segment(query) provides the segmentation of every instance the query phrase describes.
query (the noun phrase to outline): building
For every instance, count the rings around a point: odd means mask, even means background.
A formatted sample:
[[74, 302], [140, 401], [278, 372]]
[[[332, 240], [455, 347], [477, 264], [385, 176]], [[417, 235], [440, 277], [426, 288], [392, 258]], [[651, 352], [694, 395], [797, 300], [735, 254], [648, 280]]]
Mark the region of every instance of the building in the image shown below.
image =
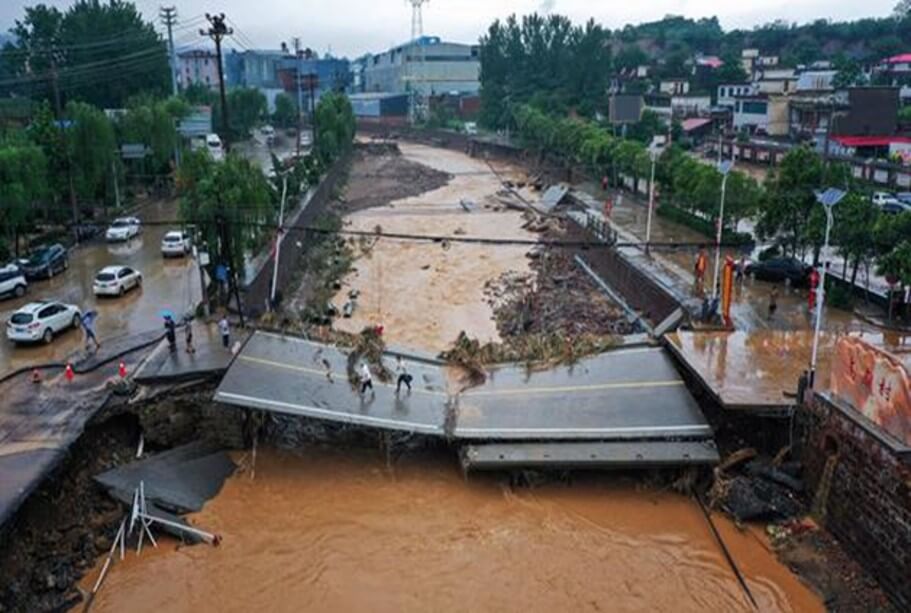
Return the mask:
[[892, 85], [911, 85], [911, 53], [904, 53], [884, 59], [874, 67], [874, 72], [883, 75]]
[[671, 109], [673, 117], [686, 117], [703, 116], [708, 114], [711, 108], [711, 100], [710, 96], [691, 96], [680, 95], [671, 97]]
[[442, 41], [439, 37], [426, 36], [370, 57], [363, 72], [365, 92], [403, 93], [417, 91], [425, 96], [446, 93], [477, 94], [480, 90], [480, 62], [478, 46]]
[[778, 94], [787, 94], [794, 91], [798, 78], [795, 70], [789, 69], [770, 68], [757, 71], [757, 77], [755, 80], [758, 93], [771, 95]]
[[798, 76], [794, 91], [799, 93], [810, 92], [831, 92], [835, 90], [834, 81], [838, 71], [832, 70], [814, 70], [802, 72]]
[[409, 94], [382, 93], [357, 93], [348, 95], [354, 115], [358, 123], [391, 126], [401, 126], [406, 125], [409, 111], [410, 103]]
[[736, 98], [754, 95], [758, 93], [758, 89], [756, 85], [751, 83], [735, 83], [731, 84], [723, 84], [718, 86], [717, 91], [717, 106], [733, 107], [735, 103]]
[[786, 96], [772, 96], [760, 94], [736, 98], [732, 113], [732, 123], [735, 130], [756, 134], [762, 134], [770, 136], [787, 136], [789, 128], [789, 102]]
[[177, 55], [177, 63], [178, 67], [177, 76], [178, 83], [181, 88], [186, 88], [191, 85], [201, 85], [211, 88], [217, 88], [219, 84], [218, 60], [216, 54], [212, 51], [200, 49], [180, 51]]
[[226, 83], [231, 87], [254, 87], [260, 89], [276, 89], [280, 87], [277, 74], [277, 65], [283, 59], [290, 55], [287, 46], [283, 45], [282, 49], [253, 49], [242, 51], [232, 50], [225, 55], [225, 67]]
[[745, 72], [749, 75], [753, 75], [758, 63], [758, 59], [760, 55], [759, 50], [754, 48], [750, 48], [741, 50], [741, 64]]
[[687, 95], [690, 90], [690, 84], [688, 80], [684, 79], [666, 79], [659, 82], [659, 92], [667, 95], [674, 96]]
[[308, 59], [301, 57], [287, 56], [276, 62], [276, 74], [281, 89], [296, 99], [298, 95], [298, 79], [300, 79], [300, 95], [302, 107], [309, 112], [310, 108], [310, 89], [312, 83], [313, 91], [313, 104], [317, 103], [323, 94], [332, 91], [346, 91], [351, 77], [350, 62], [346, 59], [327, 57], [320, 58], [314, 57]]

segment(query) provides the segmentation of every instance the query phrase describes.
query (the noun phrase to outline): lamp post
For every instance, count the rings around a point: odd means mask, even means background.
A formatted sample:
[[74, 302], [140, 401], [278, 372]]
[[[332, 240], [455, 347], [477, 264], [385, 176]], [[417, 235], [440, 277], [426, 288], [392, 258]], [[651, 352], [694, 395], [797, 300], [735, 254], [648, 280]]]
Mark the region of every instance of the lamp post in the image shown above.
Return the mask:
[[[818, 354], [819, 337], [821, 329], [822, 316], [826, 294], [825, 287], [826, 267], [823, 263], [821, 258], [819, 263], [820, 271], [820, 281], [818, 292], [817, 308], [809, 378], [809, 388], [814, 389]], [[834, 188], [829, 188], [824, 191], [820, 190], [815, 193], [817, 201], [824, 206], [826, 214], [826, 226], [824, 246], [822, 252], [827, 258], [829, 246], [831, 229], [833, 224], [833, 209], [846, 195], [845, 191]]]
[[646, 254], [650, 254], [650, 245], [652, 220], [654, 205], [654, 192], [656, 165], [657, 160], [662, 151], [663, 138], [655, 136], [647, 149], [651, 160], [651, 166], [649, 188], [649, 198], [647, 216], [645, 247]]
[[728, 161], [721, 161], [718, 165], [717, 169], [722, 174], [721, 195], [719, 213], [717, 224], [715, 258], [712, 295], [713, 299], [717, 299], [718, 295], [719, 276], [720, 272], [721, 246], [723, 235], [723, 227], [726, 191], [726, 185], [730, 172], [734, 165], [733, 159]]

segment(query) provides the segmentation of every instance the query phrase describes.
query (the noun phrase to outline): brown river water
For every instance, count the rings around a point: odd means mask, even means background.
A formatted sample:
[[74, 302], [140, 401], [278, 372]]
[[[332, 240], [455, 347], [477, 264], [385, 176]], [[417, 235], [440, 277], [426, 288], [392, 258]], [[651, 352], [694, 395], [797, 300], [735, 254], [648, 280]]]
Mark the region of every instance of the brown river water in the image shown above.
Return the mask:
[[[390, 469], [379, 452], [360, 449], [312, 448], [293, 453], [266, 450], [258, 455], [254, 477], [239, 471], [191, 522], [224, 537], [221, 546], [179, 546], [163, 538], [157, 550], [129, 551], [125, 560], [113, 566], [91, 611], [576, 611], [748, 611], [752, 609], [717, 546], [697, 505], [686, 497], [651, 489], [617, 477], [578, 475], [571, 485], [555, 483], [528, 489], [512, 489], [494, 475], [462, 475], [452, 455], [441, 452], [408, 453]], [[820, 600], [776, 559], [758, 529], [742, 531], [717, 514], [713, 517], [763, 611], [823, 611]], [[82, 582], [90, 590], [102, 561]]]

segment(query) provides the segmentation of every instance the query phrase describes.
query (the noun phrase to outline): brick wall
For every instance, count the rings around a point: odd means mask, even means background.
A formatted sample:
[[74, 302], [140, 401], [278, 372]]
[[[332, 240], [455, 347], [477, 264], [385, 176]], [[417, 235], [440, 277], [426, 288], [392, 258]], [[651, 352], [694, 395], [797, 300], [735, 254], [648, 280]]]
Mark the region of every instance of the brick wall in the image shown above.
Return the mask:
[[911, 459], [894, 450], [856, 421], [845, 414], [851, 409], [841, 409], [822, 397], [818, 397], [811, 407], [800, 408], [799, 422], [804, 432], [804, 444], [801, 454], [805, 469], [805, 478], [811, 493], [817, 491], [825, 473], [827, 461], [834, 456], [835, 467], [831, 477], [829, 493], [821, 509], [825, 526], [880, 584], [899, 610], [911, 610]]

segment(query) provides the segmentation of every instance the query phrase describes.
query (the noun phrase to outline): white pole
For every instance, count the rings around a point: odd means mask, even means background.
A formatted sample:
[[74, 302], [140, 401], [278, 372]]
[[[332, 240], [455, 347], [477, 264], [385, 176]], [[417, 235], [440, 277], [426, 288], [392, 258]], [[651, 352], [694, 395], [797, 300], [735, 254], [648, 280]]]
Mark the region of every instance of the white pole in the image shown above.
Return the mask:
[[649, 199], [647, 216], [646, 239], [645, 250], [647, 255], [650, 251], [650, 244], [652, 219], [654, 204], [654, 188], [656, 161], [657, 157], [654, 151], [651, 155], [651, 171], [649, 187]]
[[284, 214], [287, 190], [287, 173], [283, 175], [283, 185], [280, 212], [276, 242], [276, 247], [274, 257], [274, 262], [272, 282], [270, 297], [270, 311], [274, 303], [277, 286], [277, 281], [280, 256], [280, 249], [283, 236], [283, 228]]
[[713, 289], [712, 296], [714, 300], [718, 297], [718, 289], [720, 269], [721, 246], [722, 238], [726, 189], [726, 184], [729, 174], [725, 172], [722, 182], [720, 207], [718, 221], [718, 226], [716, 236], [716, 245], [715, 262], [713, 280]]
[[[819, 339], [821, 328], [822, 316], [825, 298], [826, 267], [821, 258], [820, 263], [821, 272], [820, 275], [820, 282], [818, 290], [818, 298], [815, 327], [811, 362], [810, 379], [811, 389], [815, 388], [815, 378], [817, 363]], [[833, 216], [831, 207], [825, 206], [827, 220], [826, 227], [824, 248], [823, 253], [828, 254], [831, 227], [833, 223]]]

